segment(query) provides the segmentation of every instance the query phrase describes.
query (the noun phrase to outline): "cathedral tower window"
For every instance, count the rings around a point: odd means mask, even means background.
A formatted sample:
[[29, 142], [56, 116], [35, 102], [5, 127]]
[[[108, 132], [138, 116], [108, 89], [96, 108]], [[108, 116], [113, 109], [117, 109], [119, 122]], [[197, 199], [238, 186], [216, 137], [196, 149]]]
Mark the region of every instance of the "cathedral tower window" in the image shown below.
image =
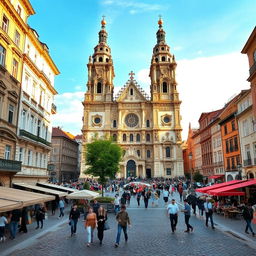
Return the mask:
[[97, 88], [97, 93], [102, 93], [102, 84], [99, 82], [98, 81]]
[[170, 151], [170, 147], [166, 147], [165, 152], [166, 150], [166, 157], [169, 158], [170, 158], [170, 154], [171, 156]]
[[113, 134], [113, 141], [115, 141], [116, 143], [117, 139], [117, 135], [115, 134]]
[[166, 82], [163, 82], [162, 87], [163, 93], [167, 93], [168, 91], [168, 87]]
[[113, 120], [113, 128], [116, 128], [117, 127], [117, 123], [116, 120]]
[[166, 61], [166, 59], [163, 55], [162, 60], [162, 61]]
[[103, 58], [101, 57], [99, 57], [99, 62], [103, 62]]
[[132, 97], [133, 93], [133, 88], [131, 88], [130, 90], [130, 94]]
[[137, 134], [136, 137], [136, 141], [139, 142], [140, 142], [140, 134]]
[[150, 126], [150, 121], [148, 120], [147, 119], [146, 124], [147, 128], [151, 127]]
[[146, 153], [147, 158], [150, 158], [151, 157], [151, 153], [150, 150], [147, 150]]
[[141, 154], [140, 155], [140, 150], [137, 150], [137, 154], [139, 158]]
[[109, 61], [109, 59], [107, 57], [106, 60], [107, 64]]
[[130, 142], [133, 142], [133, 134], [130, 134]]
[[147, 134], [146, 137], [146, 141], [149, 142], [150, 142], [150, 134]]
[[155, 58], [155, 61], [158, 62], [158, 58]]
[[164, 47], [162, 47], [161, 50], [164, 50]]
[[103, 49], [101, 46], [100, 50], [102, 51]]
[[126, 134], [123, 134], [123, 141], [126, 142], [127, 138]]

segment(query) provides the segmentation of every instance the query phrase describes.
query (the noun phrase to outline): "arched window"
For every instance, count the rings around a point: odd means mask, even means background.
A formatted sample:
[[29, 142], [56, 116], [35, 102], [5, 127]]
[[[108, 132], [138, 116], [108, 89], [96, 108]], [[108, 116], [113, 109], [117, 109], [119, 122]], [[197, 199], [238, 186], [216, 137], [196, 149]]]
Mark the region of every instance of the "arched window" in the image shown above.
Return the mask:
[[167, 93], [168, 91], [168, 87], [166, 82], [163, 82], [162, 87], [163, 93]]
[[103, 62], [103, 58], [101, 57], [99, 57], [99, 62]]
[[163, 55], [162, 60], [162, 61], [166, 61], [166, 59]]
[[125, 143], [127, 139], [126, 134], [123, 134], [123, 140]]
[[147, 134], [146, 137], [146, 141], [149, 142], [150, 142], [150, 134]]
[[155, 61], [158, 62], [158, 58], [155, 58]]
[[146, 124], [147, 128], [151, 127], [150, 126], [150, 121], [148, 120], [147, 119]]
[[147, 150], [146, 153], [147, 158], [150, 158], [151, 157], [151, 153], [150, 150]]
[[130, 91], [130, 95], [133, 95], [133, 89], [131, 87]]
[[170, 158], [170, 154], [171, 156], [170, 151], [170, 147], [166, 147], [165, 152], [166, 150], [166, 157], [169, 158]]
[[113, 128], [116, 128], [117, 127], [117, 123], [116, 120], [113, 120]]
[[130, 134], [130, 142], [133, 142], [133, 134]]
[[107, 64], [109, 61], [109, 59], [107, 57], [106, 60]]
[[161, 47], [161, 50], [164, 50], [164, 47]]
[[98, 81], [97, 88], [97, 93], [102, 93], [102, 84], [99, 82]]
[[139, 142], [140, 142], [140, 134], [137, 134], [136, 137], [136, 141]]
[[117, 135], [115, 134], [113, 134], [113, 141], [117, 141]]

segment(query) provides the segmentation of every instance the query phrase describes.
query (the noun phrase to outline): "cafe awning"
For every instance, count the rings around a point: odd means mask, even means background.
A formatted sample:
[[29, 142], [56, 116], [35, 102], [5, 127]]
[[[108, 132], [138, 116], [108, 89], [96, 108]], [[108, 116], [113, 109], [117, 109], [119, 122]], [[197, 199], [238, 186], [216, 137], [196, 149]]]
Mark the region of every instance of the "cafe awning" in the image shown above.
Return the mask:
[[246, 182], [243, 180], [234, 180], [230, 181], [221, 183], [215, 184], [214, 185], [201, 188], [196, 189], [196, 192], [205, 193], [207, 193], [207, 191], [223, 187], [233, 185], [239, 183]]
[[208, 179], [218, 179], [224, 177], [224, 175], [211, 175], [213, 176], [209, 176]]
[[41, 192], [48, 194], [57, 196], [62, 197], [64, 197], [69, 193], [60, 191], [47, 188], [41, 187], [34, 185], [32, 185], [24, 183], [14, 183], [14, 185], [20, 187], [29, 189], [37, 191], [40, 193]]
[[100, 194], [96, 192], [88, 190], [80, 190], [80, 191], [72, 193], [67, 196], [68, 199], [93, 199], [100, 196]]
[[224, 196], [225, 193], [231, 193], [229, 194], [236, 192], [245, 193], [241, 191], [237, 191], [236, 189], [247, 187], [252, 185], [256, 185], [256, 179], [252, 179], [247, 181], [246, 181], [232, 185], [223, 187], [221, 188], [210, 190], [207, 193], [211, 195], [218, 196]]
[[14, 209], [19, 209], [24, 207], [42, 203], [49, 201], [55, 200], [54, 196], [37, 193], [16, 189], [4, 187], [0, 187], [0, 212], [4, 212], [13, 210]]
[[42, 183], [40, 182], [36, 184], [39, 185], [37, 186], [49, 188], [61, 191], [65, 191], [69, 193], [77, 192], [79, 190], [71, 188], [57, 185], [56, 184], [46, 183]]

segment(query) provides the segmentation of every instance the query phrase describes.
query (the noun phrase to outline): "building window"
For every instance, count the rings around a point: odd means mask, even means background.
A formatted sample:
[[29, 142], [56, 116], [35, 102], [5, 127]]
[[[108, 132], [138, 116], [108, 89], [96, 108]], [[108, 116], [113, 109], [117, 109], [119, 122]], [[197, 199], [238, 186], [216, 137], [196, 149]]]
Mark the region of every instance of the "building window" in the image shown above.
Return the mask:
[[117, 127], [117, 123], [116, 120], [113, 120], [113, 128], [116, 128]]
[[139, 158], [141, 154], [140, 155], [140, 150], [137, 150], [137, 154]]
[[166, 168], [166, 175], [171, 175], [171, 168]]
[[36, 152], [35, 155], [35, 166], [38, 167], [38, 152]]
[[147, 150], [146, 153], [147, 158], [150, 158], [151, 157], [151, 153], [150, 150]]
[[5, 66], [6, 51], [6, 50], [0, 43], [0, 65]]
[[103, 62], [103, 58], [101, 57], [99, 57], [99, 62]]
[[8, 116], [8, 122], [12, 124], [13, 123], [14, 113], [14, 106], [10, 104], [9, 103]]
[[140, 142], [140, 134], [137, 134], [136, 137], [136, 141], [139, 142]]
[[150, 142], [150, 134], [147, 134], [146, 137], [146, 141], [149, 142]]
[[245, 120], [242, 122], [243, 132], [244, 137], [249, 135], [249, 126], [247, 118], [246, 120]]
[[162, 60], [163, 62], [167, 60], [166, 59], [163, 55]]
[[27, 113], [26, 110], [23, 109], [22, 111], [21, 126], [22, 129], [26, 129], [26, 117]]
[[9, 22], [8, 18], [4, 15], [3, 17], [2, 24], [2, 28], [7, 34], [8, 32]]
[[251, 159], [250, 144], [246, 144], [248, 145], [245, 145], [245, 160], [251, 160]]
[[27, 163], [27, 165], [31, 165], [32, 153], [32, 151], [30, 150], [28, 150]]
[[21, 161], [22, 163], [23, 159], [23, 154], [24, 150], [21, 146], [19, 149], [19, 161]]
[[34, 117], [35, 116], [31, 115], [30, 122], [30, 131], [33, 135], [34, 131]]
[[127, 138], [126, 134], [123, 134], [123, 141], [126, 142]]
[[17, 8], [17, 12], [20, 17], [21, 15], [21, 8], [18, 4]]
[[131, 88], [130, 91], [130, 95], [133, 96], [133, 88]]
[[11, 146], [10, 145], [6, 145], [5, 148], [4, 159], [9, 160], [11, 159]]
[[41, 133], [41, 122], [42, 121], [38, 120], [37, 125], [37, 136], [40, 137]]
[[167, 93], [168, 91], [167, 83], [165, 82], [163, 82], [162, 87], [163, 93]]
[[235, 125], [235, 121], [234, 120], [231, 122], [232, 130], [233, 131], [237, 130], [236, 129]]
[[238, 142], [237, 137], [234, 137], [234, 151], [238, 151]]
[[115, 134], [113, 134], [113, 141], [115, 141], [116, 143], [117, 139], [117, 135]]
[[18, 63], [16, 59], [13, 59], [12, 74], [13, 77], [17, 78], [18, 72]]
[[232, 156], [231, 161], [232, 165], [231, 168], [234, 169], [235, 169], [235, 158], [233, 157]]
[[226, 136], [227, 132], [227, 125], [225, 125], [224, 128], [224, 133]]
[[226, 153], [229, 153], [229, 144], [228, 140], [225, 141], [226, 147]]
[[48, 138], [48, 126], [46, 126], [45, 129], [45, 140], [49, 139]]
[[170, 151], [170, 147], [166, 147], [165, 152], [166, 150], [166, 157], [169, 158], [171, 157]]
[[150, 121], [148, 120], [147, 119], [146, 124], [147, 128], [151, 127], [150, 126]]
[[133, 142], [133, 134], [130, 134], [130, 142]]
[[16, 29], [15, 34], [15, 36], [14, 41], [17, 46], [21, 45], [20, 44], [20, 35], [18, 31]]
[[102, 93], [102, 84], [99, 82], [98, 81], [97, 88], [97, 93], [100, 93], [98, 94]]

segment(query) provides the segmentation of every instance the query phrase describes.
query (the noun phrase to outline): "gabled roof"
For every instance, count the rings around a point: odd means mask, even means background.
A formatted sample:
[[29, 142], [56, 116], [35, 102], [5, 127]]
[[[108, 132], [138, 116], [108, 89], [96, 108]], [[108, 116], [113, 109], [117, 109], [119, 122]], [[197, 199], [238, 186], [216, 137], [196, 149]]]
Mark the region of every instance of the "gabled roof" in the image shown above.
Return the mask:
[[52, 132], [52, 137], [64, 137], [75, 142], [75, 139], [74, 141], [75, 136], [68, 132], [64, 131], [59, 127], [53, 127]]
[[133, 93], [135, 93], [137, 92], [141, 99], [141, 101], [149, 101], [150, 99], [150, 98], [147, 94], [140, 86], [134, 78], [132, 76], [132, 78], [128, 80], [124, 86], [120, 89], [115, 98], [115, 100], [120, 102], [121, 101], [125, 99], [125, 96], [127, 96], [129, 92], [129, 88], [131, 87], [135, 88], [136, 92]]
[[248, 48], [251, 44], [252, 42], [256, 40], [256, 25], [253, 30], [246, 43], [241, 52], [241, 53], [245, 54], [246, 52], [247, 54]]

